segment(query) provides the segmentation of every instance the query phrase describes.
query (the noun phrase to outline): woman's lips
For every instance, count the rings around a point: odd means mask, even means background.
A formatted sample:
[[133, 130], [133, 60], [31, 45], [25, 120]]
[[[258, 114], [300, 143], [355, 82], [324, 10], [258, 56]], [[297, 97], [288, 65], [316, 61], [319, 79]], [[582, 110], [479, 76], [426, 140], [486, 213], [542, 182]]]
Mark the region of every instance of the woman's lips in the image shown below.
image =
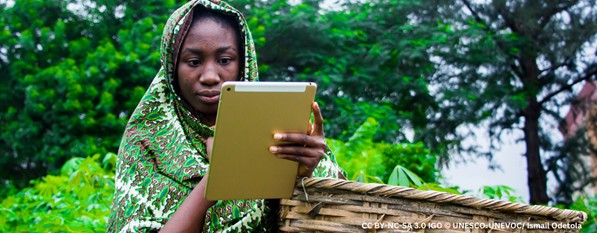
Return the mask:
[[219, 101], [220, 91], [216, 90], [203, 90], [198, 93], [198, 95], [199, 99], [203, 102], [207, 104], [217, 104]]

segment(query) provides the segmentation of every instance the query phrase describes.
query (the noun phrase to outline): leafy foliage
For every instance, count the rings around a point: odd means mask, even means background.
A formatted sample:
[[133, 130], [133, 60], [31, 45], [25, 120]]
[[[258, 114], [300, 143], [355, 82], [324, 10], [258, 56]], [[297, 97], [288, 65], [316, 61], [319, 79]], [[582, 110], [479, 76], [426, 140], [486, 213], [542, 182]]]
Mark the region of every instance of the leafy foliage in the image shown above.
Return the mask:
[[116, 162], [116, 155], [111, 152], [102, 157], [98, 154], [85, 158], [76, 157], [69, 160], [62, 167], [59, 175], [48, 175], [39, 180], [31, 181], [32, 187], [26, 188], [13, 195], [6, 197], [0, 204], [0, 215], [4, 216], [0, 220], [0, 232], [105, 232], [107, 219], [109, 215], [114, 189], [114, 169]]
[[[169, 14], [178, 4], [174, 1], [137, 0], [134, 4], [120, 1], [54, 1], [24, 0], [14, 2], [13, 6], [0, 5], [0, 42], [0, 70], [3, 82], [0, 87], [4, 94], [0, 98], [3, 103], [0, 107], [0, 123], [2, 127], [0, 142], [0, 175], [3, 185], [8, 178], [17, 188], [26, 185], [26, 181], [49, 173], [57, 173], [59, 166], [73, 156], [84, 156], [95, 153], [103, 154], [117, 150], [125, 123], [159, 67], [159, 40], [163, 26]], [[148, 6], [138, 10], [139, 5]]]
[[392, 144], [381, 142], [377, 143], [373, 142], [373, 138], [379, 127], [379, 123], [373, 118], [368, 118], [355, 132], [347, 142], [330, 139], [327, 140], [331, 150], [335, 153], [339, 164], [348, 174], [349, 179], [361, 182], [388, 183], [395, 185], [398, 184], [406, 186], [410, 186], [410, 182], [414, 182], [414, 184], [420, 184], [419, 178], [426, 182], [437, 182], [436, 156], [435, 156], [421, 144]]
[[585, 212], [588, 216], [587, 221], [583, 225], [582, 229], [579, 231], [582, 233], [586, 233], [597, 232], [597, 195], [588, 198], [585, 196], [581, 196], [577, 198], [575, 202], [568, 207], [571, 209]]
[[422, 186], [421, 178], [415, 174], [411, 171], [402, 166], [398, 165], [397, 164], [391, 173], [387, 183], [390, 185], [411, 186], [419, 187]]
[[[423, 190], [431, 190], [459, 194], [470, 192], [466, 190], [461, 190], [457, 187], [444, 187], [439, 183], [438, 172], [436, 168], [437, 155], [431, 154], [429, 150], [423, 147], [421, 143], [413, 144], [400, 144], [376, 143], [372, 141], [380, 124], [373, 118], [368, 118], [355, 132], [347, 142], [332, 139], [328, 139], [329, 146], [335, 153], [339, 164], [348, 174], [348, 179], [360, 182], [371, 183], [382, 183], [417, 188]], [[513, 202], [524, 203], [521, 197], [516, 195], [514, 189], [503, 185], [496, 186], [483, 186], [480, 190], [481, 197], [485, 198], [503, 200]]]
[[317, 1], [300, 1], [296, 4], [292, 4], [285, 0], [272, 0], [270, 1], [234, 1], [241, 9], [245, 6], [245, 13], [252, 23], [254, 19], [257, 24], [258, 35], [264, 35], [263, 46], [256, 47], [262, 68], [261, 72], [263, 80], [317, 81], [320, 91], [317, 98], [327, 119], [335, 119], [324, 127], [328, 136], [342, 140], [348, 140], [358, 125], [369, 117], [372, 110], [384, 117], [376, 117], [381, 126], [373, 140], [394, 143], [407, 141], [403, 128], [418, 128], [425, 125], [425, 115], [435, 106], [427, 88], [428, 78], [434, 70], [426, 50], [432, 45], [424, 32], [413, 26], [407, 17], [417, 5], [418, 1], [343, 1], [336, 4], [337, 9], [323, 9]]
[[486, 186], [482, 187], [482, 193], [485, 198], [503, 200], [511, 202], [524, 203], [524, 201], [521, 196], [516, 196], [515, 194], [515, 190], [512, 188], [507, 186], [501, 185], [497, 185], [499, 186]]

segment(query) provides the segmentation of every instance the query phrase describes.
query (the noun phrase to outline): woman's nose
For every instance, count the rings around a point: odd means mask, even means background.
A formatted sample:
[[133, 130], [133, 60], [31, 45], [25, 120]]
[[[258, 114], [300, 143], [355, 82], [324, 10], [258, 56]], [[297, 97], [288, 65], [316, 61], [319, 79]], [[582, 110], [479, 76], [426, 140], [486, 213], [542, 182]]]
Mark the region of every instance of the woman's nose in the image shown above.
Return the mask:
[[215, 85], [216, 85], [221, 81], [216, 68], [214, 64], [206, 64], [205, 63], [203, 73], [202, 71], [199, 78], [199, 82], [200, 82], [204, 85], [210, 86]]

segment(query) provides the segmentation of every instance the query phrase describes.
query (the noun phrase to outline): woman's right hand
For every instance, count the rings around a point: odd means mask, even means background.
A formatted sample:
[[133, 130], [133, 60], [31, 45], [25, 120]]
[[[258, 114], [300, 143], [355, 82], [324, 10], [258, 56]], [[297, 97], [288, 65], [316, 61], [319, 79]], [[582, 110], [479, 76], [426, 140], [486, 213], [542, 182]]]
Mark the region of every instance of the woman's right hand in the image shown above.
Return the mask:
[[285, 145], [270, 146], [269, 151], [279, 158], [295, 161], [299, 163], [298, 172], [297, 177], [311, 177], [315, 169], [326, 154], [327, 146], [324, 136], [323, 119], [319, 105], [315, 102], [312, 103], [312, 108], [314, 116], [314, 123], [306, 133], [277, 133], [273, 136], [275, 140], [289, 143]]

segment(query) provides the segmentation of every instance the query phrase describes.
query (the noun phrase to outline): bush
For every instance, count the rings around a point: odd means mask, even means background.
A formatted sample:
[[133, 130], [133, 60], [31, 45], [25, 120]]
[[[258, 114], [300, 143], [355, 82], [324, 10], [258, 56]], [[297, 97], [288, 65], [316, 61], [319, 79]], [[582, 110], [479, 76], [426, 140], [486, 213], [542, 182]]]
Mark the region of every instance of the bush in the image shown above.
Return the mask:
[[98, 154], [85, 158], [73, 158], [69, 160], [62, 166], [60, 176], [48, 175], [39, 180], [31, 181], [32, 187], [26, 188], [2, 200], [0, 207], [0, 215], [5, 217], [0, 218], [0, 232], [105, 232], [114, 190], [114, 169], [116, 162], [116, 155], [111, 152], [102, 157]]
[[588, 216], [587, 220], [584, 224], [579, 233], [590, 233], [597, 232], [597, 195], [590, 197], [581, 196], [577, 198], [577, 199], [569, 208], [574, 210], [586, 212]]
[[421, 186], [420, 180], [427, 182], [437, 182], [436, 156], [431, 153], [422, 143], [405, 143], [391, 144], [383, 142], [374, 142], [374, 138], [376, 133], [380, 128], [378, 121], [373, 118], [368, 118], [365, 122], [361, 124], [351, 137], [345, 142], [340, 140], [328, 139], [328, 144], [330, 148], [334, 153], [340, 166], [348, 173], [348, 179], [360, 182], [386, 183], [394, 185], [413, 186]]

